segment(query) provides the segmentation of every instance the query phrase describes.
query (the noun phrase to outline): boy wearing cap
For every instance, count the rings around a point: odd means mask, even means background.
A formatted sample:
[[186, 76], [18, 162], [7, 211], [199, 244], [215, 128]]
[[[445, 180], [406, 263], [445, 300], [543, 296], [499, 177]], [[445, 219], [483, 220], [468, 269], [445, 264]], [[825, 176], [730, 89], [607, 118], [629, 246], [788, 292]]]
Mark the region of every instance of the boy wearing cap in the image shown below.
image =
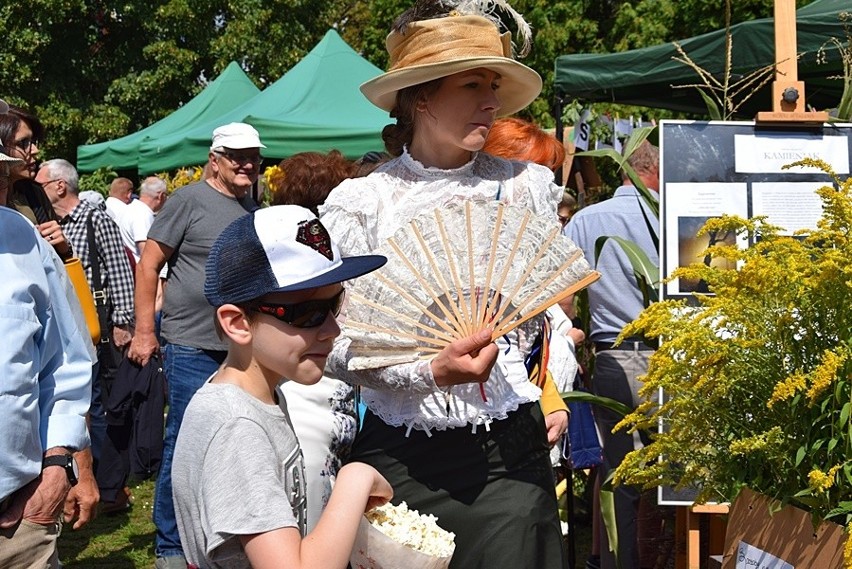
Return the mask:
[[283, 394], [276, 388], [283, 380], [309, 385], [319, 381], [333, 343], [340, 331], [335, 318], [344, 299], [344, 290], [340, 283], [379, 268], [387, 259], [378, 255], [343, 258], [326, 230], [308, 209], [287, 205], [259, 210], [232, 223], [213, 244], [206, 266], [204, 295], [216, 309], [216, 327], [229, 346], [224, 365], [197, 391], [187, 408], [176, 445], [172, 470], [173, 493], [182, 544], [188, 562], [199, 567], [255, 567], [266, 566], [346, 568], [361, 515], [368, 509], [387, 501], [393, 493], [388, 483], [374, 468], [362, 463], [351, 463], [340, 470], [329, 504], [312, 533], [304, 541], [306, 506], [304, 465], [299, 444], [291, 426]]
[[160, 348], [154, 325], [155, 302], [160, 272], [168, 262], [169, 274], [162, 313], [163, 361], [168, 383], [168, 410], [162, 464], [158, 475], [152, 518], [156, 526], [155, 547], [157, 569], [186, 569], [175, 519], [170, 476], [172, 455], [185, 408], [194, 393], [220, 365], [225, 358], [227, 346], [216, 334], [212, 326], [214, 311], [203, 296], [204, 268], [211, 245], [229, 224], [257, 207], [249, 192], [258, 175], [262, 158], [260, 151], [264, 147], [255, 128], [243, 123], [230, 123], [214, 129], [209, 157], [210, 178], [182, 187], [170, 197], [158, 214], [148, 233], [148, 238], [136, 270], [135, 318], [136, 333], [128, 351], [128, 358], [143, 366]]

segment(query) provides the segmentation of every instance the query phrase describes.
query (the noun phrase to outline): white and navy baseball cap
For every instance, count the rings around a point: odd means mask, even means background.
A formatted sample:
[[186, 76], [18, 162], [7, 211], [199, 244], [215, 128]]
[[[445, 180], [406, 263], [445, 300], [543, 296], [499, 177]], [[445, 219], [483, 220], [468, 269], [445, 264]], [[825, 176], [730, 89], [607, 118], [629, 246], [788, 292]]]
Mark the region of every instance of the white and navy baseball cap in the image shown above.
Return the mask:
[[379, 255], [356, 256], [343, 258], [326, 229], [310, 210], [295, 205], [280, 205], [257, 210], [236, 220], [223, 231], [211, 247], [207, 260], [204, 293], [209, 303], [214, 306], [247, 302], [271, 293], [296, 291], [324, 286], [352, 279], [378, 269], [386, 263], [386, 257]]

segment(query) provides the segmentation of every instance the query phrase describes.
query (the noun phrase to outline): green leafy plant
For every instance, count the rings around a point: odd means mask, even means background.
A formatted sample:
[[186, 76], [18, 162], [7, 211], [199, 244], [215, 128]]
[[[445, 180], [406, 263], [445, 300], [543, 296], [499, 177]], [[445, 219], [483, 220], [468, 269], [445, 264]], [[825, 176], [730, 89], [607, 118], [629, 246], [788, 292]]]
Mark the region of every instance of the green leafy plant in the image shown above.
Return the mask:
[[[615, 482], [645, 486], [700, 487], [699, 501], [732, 501], [744, 485], [779, 500], [808, 509], [816, 520], [830, 520], [852, 528], [852, 311], [852, 178], [840, 180], [823, 161], [806, 159], [791, 166], [816, 166], [829, 173], [838, 187], [827, 186], [819, 190], [825, 212], [816, 230], [807, 235], [785, 236], [761, 219], [746, 220], [732, 216], [709, 220], [702, 231], [733, 231], [748, 238], [753, 245], [746, 249], [720, 243], [707, 249], [708, 255], [737, 263], [738, 270], [726, 270], [699, 263], [676, 269], [671, 277], [704, 279], [713, 295], [697, 295], [698, 307], [673, 299], [653, 304], [621, 332], [624, 337], [640, 334], [664, 340], [652, 357], [641, 394], [647, 399], [616, 428], [655, 430], [659, 421], [666, 426], [647, 447], [630, 453], [616, 471]], [[852, 540], [847, 546], [846, 565], [852, 567]], [[658, 403], [656, 395], [662, 387], [667, 399]]]
[[78, 186], [80, 191], [95, 191], [101, 194], [105, 197], [108, 195], [110, 183], [119, 175], [109, 166], [100, 168], [89, 174], [80, 176]]
[[844, 89], [839, 103], [832, 119], [839, 121], [847, 121], [852, 120], [852, 12], [840, 12], [839, 17], [842, 22], [846, 35], [846, 44], [835, 38], [832, 38], [821, 47], [817, 55], [818, 62], [822, 63], [826, 63], [826, 48], [830, 43], [838, 50], [843, 67], [843, 77], [831, 77], [834, 79], [842, 79], [844, 82]]

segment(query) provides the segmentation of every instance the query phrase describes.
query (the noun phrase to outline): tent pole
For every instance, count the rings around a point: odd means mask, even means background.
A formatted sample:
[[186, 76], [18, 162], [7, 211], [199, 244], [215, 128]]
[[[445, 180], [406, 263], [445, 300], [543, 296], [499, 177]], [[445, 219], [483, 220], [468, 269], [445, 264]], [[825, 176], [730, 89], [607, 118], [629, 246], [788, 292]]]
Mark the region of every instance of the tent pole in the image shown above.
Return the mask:
[[804, 82], [798, 80], [797, 67], [797, 42], [795, 0], [775, 0], [774, 7], [775, 57], [775, 79], [772, 84], [773, 108], [771, 112], [758, 112], [756, 119], [759, 122], [827, 122], [828, 112], [806, 112]]
[[[555, 136], [558, 141], [564, 145], [564, 127], [562, 117], [564, 105], [564, 100], [561, 95], [556, 94], [552, 112], [555, 120]], [[554, 178], [556, 182], [565, 187], [563, 176], [564, 163], [554, 172]]]

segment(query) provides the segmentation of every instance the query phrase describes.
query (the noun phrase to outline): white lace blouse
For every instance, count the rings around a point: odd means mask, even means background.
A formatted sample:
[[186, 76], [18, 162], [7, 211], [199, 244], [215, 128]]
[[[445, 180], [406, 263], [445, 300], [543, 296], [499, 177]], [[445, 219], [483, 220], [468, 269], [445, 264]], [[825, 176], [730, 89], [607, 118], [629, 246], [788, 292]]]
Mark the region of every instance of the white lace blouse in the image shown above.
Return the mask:
[[[546, 168], [535, 164], [509, 161], [478, 152], [471, 161], [458, 169], [446, 170], [425, 167], [405, 152], [366, 177], [347, 180], [334, 189], [320, 209], [321, 219], [345, 255], [369, 254], [379, 247], [403, 225], [421, 213], [468, 199], [499, 200], [524, 206], [539, 214], [554, 216], [562, 190], [553, 183], [553, 173]], [[467, 384], [444, 388], [436, 387], [428, 360], [372, 370], [348, 371], [349, 341], [344, 335], [338, 338], [328, 363], [330, 372], [345, 381], [362, 386], [362, 398], [369, 409], [388, 424], [428, 431], [434, 429], [443, 430], [449, 427], [488, 425], [492, 420], [503, 419], [520, 404], [539, 400], [541, 392], [528, 378], [523, 361], [541, 321], [535, 317], [525, 325], [498, 340], [499, 356], [488, 380], [484, 385], [487, 401], [483, 401], [478, 384]]]

